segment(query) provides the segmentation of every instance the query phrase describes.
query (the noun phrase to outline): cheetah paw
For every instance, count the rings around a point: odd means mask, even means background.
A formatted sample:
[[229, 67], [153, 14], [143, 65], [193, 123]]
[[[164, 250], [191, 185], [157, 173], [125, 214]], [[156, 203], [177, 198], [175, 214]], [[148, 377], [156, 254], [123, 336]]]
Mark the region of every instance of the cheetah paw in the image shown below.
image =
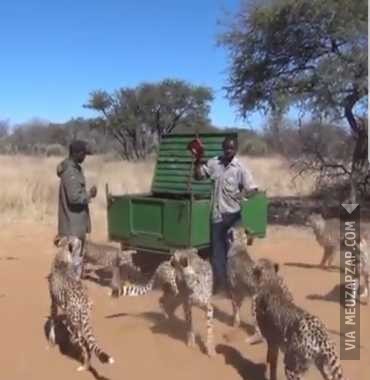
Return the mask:
[[110, 364], [114, 364], [115, 362], [114, 358], [112, 357], [111, 356], [108, 360], [109, 365]]
[[54, 327], [52, 326], [50, 329], [48, 336], [48, 338], [50, 346], [54, 346], [56, 344], [56, 340], [55, 331]]
[[255, 334], [245, 339], [245, 342], [251, 345], [256, 344], [263, 342], [263, 338], [258, 334]]
[[207, 350], [207, 354], [209, 357], [213, 357], [217, 354], [216, 353], [214, 346], [210, 346], [212, 347], [208, 347]]
[[85, 365], [82, 365], [78, 367], [77, 370], [79, 372], [85, 371], [89, 368]]
[[193, 334], [189, 334], [187, 341], [187, 346], [190, 347], [194, 347], [195, 345], [195, 335]]
[[369, 294], [368, 295], [369, 291], [365, 288], [364, 289], [360, 294], [359, 297], [362, 298], [367, 298]]

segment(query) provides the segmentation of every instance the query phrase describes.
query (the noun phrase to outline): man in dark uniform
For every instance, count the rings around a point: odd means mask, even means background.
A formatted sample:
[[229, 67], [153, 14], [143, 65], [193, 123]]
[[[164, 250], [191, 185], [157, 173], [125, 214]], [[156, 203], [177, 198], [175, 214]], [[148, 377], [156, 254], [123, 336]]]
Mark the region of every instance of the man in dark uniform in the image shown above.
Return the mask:
[[90, 153], [86, 142], [79, 140], [74, 140], [69, 147], [69, 157], [62, 161], [57, 167], [57, 175], [60, 179], [58, 210], [58, 237], [69, 236], [75, 236], [81, 239], [82, 243], [81, 256], [73, 258], [78, 277], [80, 277], [82, 272], [82, 266], [84, 246], [86, 235], [91, 232], [91, 222], [89, 210], [89, 204], [91, 200], [97, 196], [97, 189], [94, 185], [87, 192], [84, 174], [81, 165], [85, 159], [86, 155]]

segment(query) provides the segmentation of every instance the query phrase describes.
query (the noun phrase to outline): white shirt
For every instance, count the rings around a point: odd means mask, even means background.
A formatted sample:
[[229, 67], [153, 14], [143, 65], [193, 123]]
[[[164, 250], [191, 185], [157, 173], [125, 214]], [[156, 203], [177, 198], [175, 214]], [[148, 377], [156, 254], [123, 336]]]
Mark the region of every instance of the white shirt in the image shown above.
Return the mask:
[[227, 166], [224, 166], [219, 156], [211, 159], [205, 164], [201, 166], [201, 175], [209, 177], [214, 182], [213, 205], [213, 222], [222, 221], [221, 215], [224, 213], [234, 213], [240, 211], [240, 200], [238, 197], [241, 191], [245, 189], [245, 190], [249, 191], [257, 188], [252, 176], [248, 169], [244, 167], [240, 161], [235, 156]]

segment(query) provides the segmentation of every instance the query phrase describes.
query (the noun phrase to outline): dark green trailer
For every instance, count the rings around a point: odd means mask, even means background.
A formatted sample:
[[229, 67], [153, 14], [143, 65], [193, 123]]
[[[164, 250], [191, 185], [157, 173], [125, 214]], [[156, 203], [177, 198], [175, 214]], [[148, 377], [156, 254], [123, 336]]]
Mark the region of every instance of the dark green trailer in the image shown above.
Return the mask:
[[[193, 159], [186, 146], [194, 137], [193, 135], [179, 134], [172, 134], [163, 138], [160, 145], [150, 194], [140, 194], [111, 195], [107, 188], [107, 208], [108, 230], [109, 240], [120, 242], [123, 247], [132, 248], [144, 251], [163, 253], [171, 253], [174, 249], [192, 247], [200, 249], [208, 248], [210, 244], [210, 232], [212, 193], [212, 182], [208, 180], [197, 181], [193, 177]], [[258, 192], [247, 200], [242, 201], [242, 222], [250, 237], [265, 238], [267, 221], [267, 200], [264, 192]], [[199, 136], [205, 147], [205, 158], [208, 159], [222, 154], [222, 140], [233, 133], [219, 133], [217, 134], [200, 134]]]

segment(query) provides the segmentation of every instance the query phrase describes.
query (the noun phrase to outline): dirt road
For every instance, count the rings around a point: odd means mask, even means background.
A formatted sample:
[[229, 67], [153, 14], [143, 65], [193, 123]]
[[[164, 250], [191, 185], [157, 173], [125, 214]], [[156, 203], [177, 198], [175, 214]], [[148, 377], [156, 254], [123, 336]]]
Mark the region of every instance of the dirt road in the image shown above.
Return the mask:
[[[235, 380], [239, 379], [254, 380], [264, 379], [265, 344], [250, 346], [243, 342], [247, 335], [245, 324], [241, 329], [231, 328], [231, 306], [228, 300], [216, 300], [216, 323], [217, 355], [211, 360], [201, 351], [201, 345], [192, 350], [185, 345], [182, 309], [177, 310], [178, 319], [170, 323], [162, 321], [158, 306], [158, 292], [139, 298], [110, 299], [107, 295], [108, 289], [87, 281], [94, 304], [93, 315], [93, 326], [99, 342], [115, 359], [115, 365], [102, 365], [93, 358], [94, 372], [76, 372], [78, 364], [74, 359], [62, 354], [58, 348], [48, 349], [44, 333], [44, 325], [49, 312], [49, 298], [46, 279], [53, 253], [51, 242], [55, 231], [53, 226], [31, 224], [2, 226], [0, 234], [0, 380], [37, 380], [50, 379], [87, 380], [97, 378], [114, 380], [123, 379], [148, 379], [175, 380], [190, 379]], [[322, 318], [336, 343], [339, 344], [339, 313], [340, 309], [338, 288], [339, 272], [325, 272], [315, 267], [320, 259], [320, 250], [310, 231], [290, 228], [271, 228], [267, 239], [255, 243], [250, 252], [256, 257], [265, 256], [276, 259], [281, 265], [281, 270], [298, 303]], [[345, 375], [352, 380], [369, 379], [370, 371], [370, 306], [361, 306], [361, 361], [343, 361]], [[202, 340], [205, 332], [203, 314], [196, 309], [196, 328]], [[91, 238], [97, 241], [104, 241], [104, 230], [100, 228]], [[249, 321], [249, 302], [245, 302], [242, 315], [245, 322]], [[322, 378], [314, 368], [304, 378], [312, 380]], [[285, 379], [280, 357], [279, 378]]]

